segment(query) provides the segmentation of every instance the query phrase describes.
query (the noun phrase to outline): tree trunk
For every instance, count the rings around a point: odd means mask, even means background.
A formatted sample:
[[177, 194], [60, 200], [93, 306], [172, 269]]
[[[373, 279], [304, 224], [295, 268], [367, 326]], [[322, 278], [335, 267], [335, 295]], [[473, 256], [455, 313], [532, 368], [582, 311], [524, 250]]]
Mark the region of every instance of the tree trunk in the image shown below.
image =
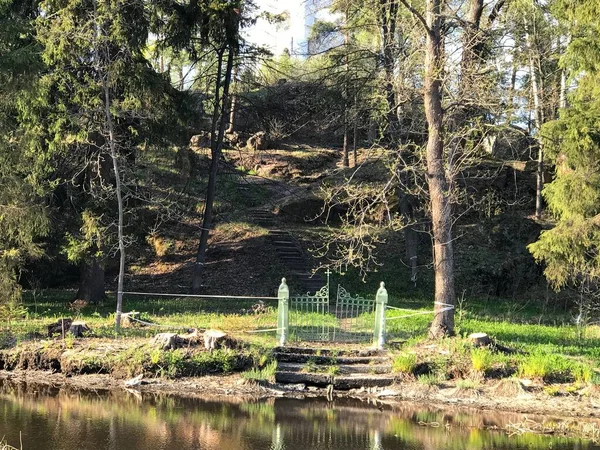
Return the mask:
[[103, 301], [105, 297], [105, 272], [102, 262], [97, 258], [92, 257], [81, 264], [80, 281], [78, 291], [76, 297], [78, 299], [87, 301], [91, 303], [99, 303]]
[[229, 118], [229, 124], [226, 133], [233, 133], [235, 130], [237, 109], [238, 103], [236, 92], [237, 91], [236, 86], [238, 82], [237, 78], [238, 78], [239, 65], [236, 65], [232, 77], [232, 92], [230, 105]]
[[447, 309], [447, 306], [455, 306], [454, 271], [454, 261], [452, 241], [452, 222], [449, 186], [444, 167], [443, 118], [441, 80], [443, 65], [441, 14], [443, 0], [426, 0], [426, 23], [428, 28], [425, 51], [424, 102], [425, 113], [428, 126], [428, 140], [426, 150], [427, 174], [432, 221], [435, 280], [435, 315], [429, 331], [430, 337], [437, 338], [454, 334], [454, 309]]
[[343, 167], [349, 167], [349, 112], [348, 114], [349, 106], [349, 65], [348, 61], [349, 41], [350, 43], [349, 34], [347, 29], [348, 23], [348, 9], [346, 9], [345, 16], [344, 39], [345, 52], [344, 63], [345, 74], [343, 96], [344, 96], [343, 127]]
[[544, 121], [542, 108], [540, 98], [538, 83], [538, 75], [534, 58], [534, 51], [531, 36], [527, 30], [527, 22], [525, 22], [526, 35], [525, 34], [528, 53], [529, 69], [531, 82], [531, 86], [534, 106], [534, 118], [536, 129], [536, 138], [538, 145], [538, 152], [536, 182], [536, 202], [535, 215], [536, 219], [540, 220], [542, 216], [542, 206], [543, 208], [542, 192], [544, 184], [543, 179], [544, 154], [543, 149], [543, 143], [541, 137], [541, 127]]
[[406, 194], [400, 199], [399, 206], [399, 211], [403, 218], [408, 224], [404, 229], [406, 253], [410, 270], [410, 280], [416, 285], [418, 277], [418, 247], [419, 239], [418, 232], [413, 225], [414, 219], [413, 209], [410, 196]]
[[394, 84], [395, 52], [394, 46], [397, 18], [398, 6], [397, 2], [390, 0], [380, 0], [380, 18], [382, 41], [382, 59], [384, 71], [384, 87], [388, 110], [387, 114], [388, 132], [393, 132], [395, 130], [398, 118], [396, 99]]
[[358, 116], [359, 118], [358, 109], [358, 95], [359, 94], [355, 93], [354, 100], [354, 105], [353, 128], [353, 164], [355, 168], [357, 165], [357, 157], [358, 135]]
[[212, 227], [213, 217], [213, 209], [216, 192], [216, 186], [219, 162], [222, 153], [224, 133], [228, 115], [227, 112], [234, 57], [234, 51], [230, 46], [225, 71], [225, 76], [222, 87], [222, 97], [218, 97], [221, 86], [220, 80], [222, 69], [223, 51], [218, 56], [218, 63], [217, 84], [215, 92], [215, 111], [213, 115], [211, 134], [211, 163], [205, 205], [202, 227], [192, 282], [192, 293], [199, 293], [202, 286], [207, 247], [209, 234]]

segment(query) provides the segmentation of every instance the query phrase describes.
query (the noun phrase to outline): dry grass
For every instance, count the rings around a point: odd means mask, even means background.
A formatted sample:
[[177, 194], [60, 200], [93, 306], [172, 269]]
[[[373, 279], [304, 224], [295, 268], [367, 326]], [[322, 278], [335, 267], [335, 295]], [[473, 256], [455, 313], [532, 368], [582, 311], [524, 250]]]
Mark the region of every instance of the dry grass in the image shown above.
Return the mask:
[[500, 381], [491, 389], [495, 396], [502, 397], [516, 397], [527, 393], [520, 380], [512, 378], [507, 378]]
[[512, 435], [527, 433], [532, 433], [552, 435], [558, 435], [568, 437], [575, 437], [587, 439], [597, 443], [600, 439], [600, 427], [595, 423], [573, 421], [569, 420], [563, 421], [551, 421], [539, 422], [526, 418], [525, 420], [516, 423], [512, 423], [507, 426], [507, 431]]

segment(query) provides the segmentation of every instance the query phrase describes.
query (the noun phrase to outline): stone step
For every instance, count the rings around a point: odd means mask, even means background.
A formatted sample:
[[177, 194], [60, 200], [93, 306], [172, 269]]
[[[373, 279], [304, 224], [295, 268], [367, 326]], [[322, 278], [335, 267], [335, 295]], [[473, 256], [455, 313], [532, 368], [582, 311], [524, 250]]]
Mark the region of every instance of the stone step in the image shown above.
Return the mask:
[[316, 349], [313, 347], [279, 346], [274, 348], [274, 352], [275, 356], [279, 355], [288, 354], [310, 355], [325, 356], [344, 356], [348, 357], [352, 356], [357, 357], [385, 357], [388, 355], [387, 351], [373, 348], [362, 348], [356, 349], [352, 348], [348, 349], [336, 349], [320, 348]]
[[336, 375], [290, 372], [276, 372], [275, 377], [276, 382], [280, 383], [297, 384], [303, 384], [321, 387], [325, 387], [332, 384], [334, 389], [345, 390], [373, 387], [380, 387], [392, 385], [395, 381], [395, 377], [391, 375], [370, 375], [366, 374], [344, 375]]
[[381, 356], [370, 356], [366, 357], [356, 356], [330, 356], [287, 353], [276, 354], [277, 362], [303, 364], [310, 361], [318, 365], [330, 365], [334, 364], [341, 365], [352, 365], [385, 364], [390, 364], [390, 358]]
[[285, 249], [280, 249], [276, 248], [276, 251], [278, 255], [283, 257], [287, 256], [291, 256], [298, 255], [303, 256], [303, 253], [297, 249], [293, 248]]
[[[304, 259], [300, 258], [288, 259], [285, 258], [281, 260], [287, 268], [291, 270], [306, 270], [307, 266], [307, 265]], [[298, 277], [295, 278], [299, 279]]]
[[[339, 374], [343, 374], [347, 375], [352, 374], [390, 374], [392, 366], [390, 364], [380, 365], [363, 364], [349, 365], [337, 365], [324, 365], [322, 371], [316, 371], [316, 373], [325, 373], [329, 367], [335, 367], [339, 370]], [[306, 370], [306, 364], [290, 363], [278, 363], [277, 370], [284, 372], [301, 372]]]

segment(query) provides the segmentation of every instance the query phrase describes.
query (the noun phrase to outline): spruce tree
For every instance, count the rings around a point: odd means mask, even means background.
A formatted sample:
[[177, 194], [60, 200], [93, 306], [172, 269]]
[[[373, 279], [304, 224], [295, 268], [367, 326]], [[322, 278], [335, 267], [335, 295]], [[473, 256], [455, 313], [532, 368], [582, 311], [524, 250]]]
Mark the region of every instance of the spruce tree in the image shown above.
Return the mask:
[[545, 264], [545, 275], [554, 287], [560, 288], [570, 284], [585, 288], [597, 284], [600, 273], [600, 47], [597, 36], [600, 32], [600, 0], [560, 0], [554, 3], [554, 13], [568, 29], [572, 39], [560, 64], [572, 73], [572, 84], [576, 84], [576, 88], [569, 97], [569, 106], [560, 110], [558, 119], [547, 123], [542, 131], [548, 153], [557, 168], [554, 179], [544, 190], [544, 196], [556, 222], [553, 228], [543, 232], [538, 241], [530, 245], [529, 249], [537, 260]]
[[0, 0], [0, 317], [9, 312], [20, 299], [21, 290], [18, 280], [18, 276], [27, 260], [40, 256], [43, 252], [37, 239], [46, 233], [48, 223], [46, 209], [41, 200], [41, 194], [45, 191], [40, 181], [43, 177], [45, 162], [22, 145], [23, 129], [19, 126], [20, 116], [20, 103], [34, 88], [41, 66], [33, 34], [33, 24], [38, 12], [37, 1]]

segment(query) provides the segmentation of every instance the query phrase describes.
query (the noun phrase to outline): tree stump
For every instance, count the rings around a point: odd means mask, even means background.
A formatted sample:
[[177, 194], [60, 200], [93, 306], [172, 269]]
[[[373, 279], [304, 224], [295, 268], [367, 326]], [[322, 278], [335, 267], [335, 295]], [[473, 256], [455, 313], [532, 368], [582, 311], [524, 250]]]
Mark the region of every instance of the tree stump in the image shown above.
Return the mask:
[[63, 338], [68, 330], [70, 329], [72, 322], [73, 324], [73, 319], [67, 318], [63, 318], [58, 320], [58, 321], [47, 326], [48, 332], [48, 337], [52, 337], [55, 334], [59, 334]]
[[68, 330], [68, 332], [72, 334], [74, 337], [79, 338], [83, 337], [84, 333], [90, 331], [90, 329], [85, 322], [81, 321], [74, 321], [71, 325]]
[[181, 344], [189, 346], [198, 344], [202, 338], [200, 333], [198, 329], [193, 329], [188, 333], [183, 335], [179, 335], [178, 337]]
[[173, 349], [178, 348], [179, 344], [179, 336], [175, 333], [160, 333], [155, 336], [151, 342], [151, 345], [158, 347], [164, 350]]
[[492, 341], [489, 336], [485, 333], [473, 333], [468, 336], [468, 338], [475, 347], [480, 347], [492, 345]]
[[146, 326], [144, 324], [137, 322], [140, 318], [140, 314], [139, 312], [131, 311], [133, 312], [123, 313], [121, 316], [121, 326], [125, 328], [129, 328], [135, 325], [144, 326]]
[[221, 331], [217, 330], [206, 330], [203, 335], [204, 343], [206, 350], [211, 351], [217, 348], [222, 348], [227, 341], [227, 334]]

